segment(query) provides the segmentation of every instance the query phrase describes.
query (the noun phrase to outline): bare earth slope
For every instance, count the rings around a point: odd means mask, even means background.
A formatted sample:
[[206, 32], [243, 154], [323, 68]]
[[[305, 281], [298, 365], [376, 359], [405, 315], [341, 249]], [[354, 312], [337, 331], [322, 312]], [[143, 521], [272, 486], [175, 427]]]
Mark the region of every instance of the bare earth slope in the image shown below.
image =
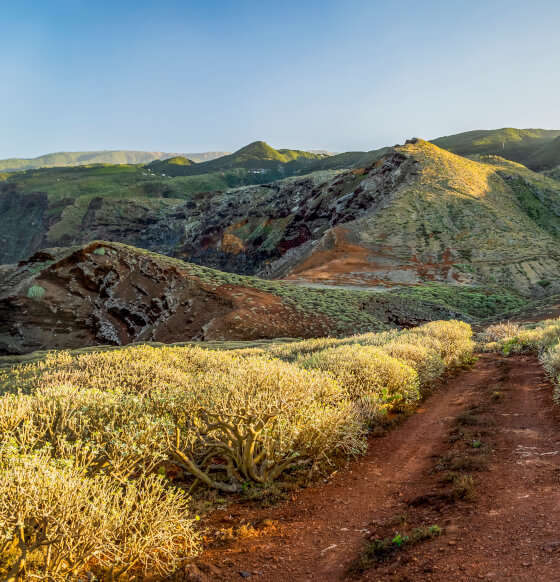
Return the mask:
[[[459, 582], [483, 579], [551, 582], [557, 579], [560, 563], [558, 483], [560, 428], [553, 412], [551, 387], [535, 357], [517, 356], [508, 360], [494, 354], [483, 355], [472, 370], [464, 371], [425, 402], [422, 410], [388, 435], [371, 441], [367, 455], [327, 483], [296, 493], [291, 500], [273, 508], [257, 510], [238, 505], [214, 514], [214, 528], [244, 523], [253, 524], [256, 535], [208, 551], [201, 559], [201, 567], [215, 565], [213, 580], [238, 580], [240, 570], [252, 573], [255, 578], [275, 582], [288, 579], [296, 581], [334, 581], [348, 579], [372, 580]], [[442, 495], [442, 473], [434, 470], [440, 460], [455, 449], [450, 437], [460, 414], [479, 414], [489, 433], [483, 439], [491, 445], [489, 470], [476, 473], [475, 501], [453, 501]], [[403, 515], [416, 525], [439, 525], [444, 532], [435, 540], [404, 550], [360, 573], [349, 574], [351, 567], [358, 559], [367, 538], [384, 535], [383, 523], [394, 520], [389, 536], [401, 528]], [[505, 395], [498, 401], [491, 397], [496, 389]]]
[[81, 247], [45, 250], [18, 265], [0, 267], [0, 354], [20, 354], [43, 349], [75, 348], [98, 344], [124, 345], [136, 341], [179, 342], [193, 340], [247, 340], [284, 337], [317, 337], [335, 334], [347, 334], [384, 328], [390, 325], [415, 325], [429, 320], [455, 317], [455, 313], [448, 309], [381, 293], [332, 289], [312, 289], [220, 272], [120, 244], [97, 241]]

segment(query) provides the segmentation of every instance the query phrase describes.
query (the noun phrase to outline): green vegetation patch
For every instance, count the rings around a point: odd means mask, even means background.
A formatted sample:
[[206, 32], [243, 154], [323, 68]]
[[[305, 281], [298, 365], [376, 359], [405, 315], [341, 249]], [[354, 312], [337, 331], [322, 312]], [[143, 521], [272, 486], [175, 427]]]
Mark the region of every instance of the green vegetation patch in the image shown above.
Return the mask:
[[433, 303], [455, 310], [473, 318], [482, 319], [505, 314], [528, 306], [528, 300], [512, 292], [501, 290], [486, 289], [478, 287], [453, 286], [435, 283], [429, 283], [423, 286], [402, 287], [393, 292], [400, 297]]
[[508, 177], [507, 182], [515, 194], [520, 204], [529, 217], [535, 221], [543, 229], [555, 236], [560, 235], [560, 186], [556, 188], [551, 187], [550, 184], [535, 184], [535, 182], [526, 180], [520, 177]]
[[377, 563], [388, 560], [400, 551], [407, 549], [423, 542], [431, 540], [439, 536], [442, 532], [441, 528], [437, 525], [433, 525], [428, 527], [423, 526], [414, 528], [408, 533], [400, 533], [396, 531], [393, 537], [379, 538], [374, 539], [366, 545], [355, 569], [359, 571], [363, 571], [371, 568]]
[[46, 291], [44, 287], [37, 285], [33, 285], [28, 289], [27, 296], [29, 298], [36, 299], [40, 299], [44, 296]]

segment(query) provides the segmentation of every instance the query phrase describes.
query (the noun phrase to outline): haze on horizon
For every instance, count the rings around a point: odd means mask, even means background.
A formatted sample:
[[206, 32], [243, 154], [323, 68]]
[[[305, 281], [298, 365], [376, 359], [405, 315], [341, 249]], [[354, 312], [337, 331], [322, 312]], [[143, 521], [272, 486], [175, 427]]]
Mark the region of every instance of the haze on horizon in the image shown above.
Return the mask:
[[370, 150], [417, 136], [427, 139], [473, 129], [509, 127], [560, 128], [557, 28], [560, 15], [560, 4], [553, 0], [474, 0], [465, 4], [437, 0], [392, 2], [365, 0], [285, 2], [161, 0], [158, 4], [144, 0], [118, 2], [77, 0], [9, 0], [1, 2], [3, 30], [0, 40], [0, 65], [5, 83], [0, 98], [3, 123], [0, 157], [32, 157], [55, 151], [122, 149], [176, 152], [233, 151], [254, 140], [265, 140], [275, 148], [324, 149], [333, 151]]

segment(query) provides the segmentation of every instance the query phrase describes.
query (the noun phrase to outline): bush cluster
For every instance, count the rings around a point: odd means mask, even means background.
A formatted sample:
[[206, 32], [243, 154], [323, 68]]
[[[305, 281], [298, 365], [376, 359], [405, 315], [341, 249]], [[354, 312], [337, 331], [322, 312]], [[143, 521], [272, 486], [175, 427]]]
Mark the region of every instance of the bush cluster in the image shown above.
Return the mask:
[[480, 337], [486, 351], [500, 351], [506, 355], [510, 355], [522, 353], [530, 353], [537, 354], [545, 370], [556, 386], [554, 393], [555, 403], [560, 404], [560, 318], [556, 319], [521, 325], [508, 323], [490, 326]]
[[506, 355], [522, 353], [533, 353], [540, 354], [560, 341], [560, 319], [544, 320], [539, 322], [522, 325], [507, 323], [496, 324], [487, 328], [480, 338], [485, 350], [490, 351], [500, 351]]
[[420, 388], [441, 375], [446, 368], [461, 365], [471, 357], [473, 346], [470, 327], [462, 322], [435, 322], [412, 330], [371, 333], [344, 339], [323, 339], [268, 345], [255, 349], [216, 351], [193, 346], [153, 347], [144, 345], [72, 356], [67, 352], [50, 353], [44, 361], [20, 366], [0, 375], [0, 540], [0, 574], [15, 580], [25, 571], [36, 577], [60, 580], [89, 571], [99, 579], [113, 580], [125, 578], [140, 569], [164, 576], [198, 551], [200, 540], [189, 505], [190, 497], [164, 477], [170, 463], [190, 476], [192, 488], [202, 485], [225, 492], [239, 492], [248, 484], [267, 486], [298, 467], [332, 467], [337, 458], [362, 453], [368, 424], [379, 415], [406, 409], [420, 398]]

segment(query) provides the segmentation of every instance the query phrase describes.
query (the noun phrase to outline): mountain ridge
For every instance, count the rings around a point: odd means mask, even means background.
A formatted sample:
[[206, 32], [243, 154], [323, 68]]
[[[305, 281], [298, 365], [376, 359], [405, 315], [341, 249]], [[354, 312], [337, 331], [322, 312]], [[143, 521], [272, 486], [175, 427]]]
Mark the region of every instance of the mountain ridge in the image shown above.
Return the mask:
[[46, 154], [32, 158], [11, 158], [0, 160], [0, 172], [11, 172], [48, 167], [60, 167], [100, 163], [123, 164], [144, 164], [159, 159], [166, 159], [178, 156], [185, 157], [200, 162], [220, 157], [230, 152], [208, 152], [184, 154], [149, 151], [131, 150], [95, 150], [93, 151], [63, 152], [57, 152]]
[[[557, 252], [560, 233], [560, 183], [513, 162], [490, 156], [467, 159], [422, 140], [413, 140], [389, 150], [384, 156], [363, 169], [325, 170], [266, 183], [218, 191], [192, 192], [180, 199], [173, 198], [188, 178], [160, 179], [163, 190], [132, 191], [125, 199], [121, 187], [103, 197], [100, 191], [73, 199], [66, 195], [41, 194], [32, 180], [26, 191], [20, 186], [33, 178], [0, 184], [0, 225], [2, 229], [2, 259], [9, 262], [44, 247], [83, 244], [95, 239], [117, 241], [225, 271], [268, 278], [290, 278], [304, 283], [373, 286], [418, 285], [431, 281], [454, 285], [476, 285], [497, 284], [531, 297], [560, 291], [560, 277]], [[265, 144], [257, 143], [240, 155], [272, 155]], [[141, 169], [128, 167], [124, 176], [138, 171], [148, 185], [155, 179]], [[61, 188], [55, 180], [52, 187]]]
[[235, 170], [246, 170], [256, 172], [266, 172], [269, 180], [281, 178], [287, 175], [291, 175], [306, 169], [308, 163], [317, 160], [332, 158], [323, 154], [314, 154], [303, 150], [277, 149], [273, 148], [264, 141], [255, 141], [227, 155], [190, 166], [178, 168], [167, 168], [169, 163], [165, 161], [156, 161], [149, 164], [148, 168], [160, 170], [164, 172], [166, 168], [175, 176], [179, 175], [186, 176]]

